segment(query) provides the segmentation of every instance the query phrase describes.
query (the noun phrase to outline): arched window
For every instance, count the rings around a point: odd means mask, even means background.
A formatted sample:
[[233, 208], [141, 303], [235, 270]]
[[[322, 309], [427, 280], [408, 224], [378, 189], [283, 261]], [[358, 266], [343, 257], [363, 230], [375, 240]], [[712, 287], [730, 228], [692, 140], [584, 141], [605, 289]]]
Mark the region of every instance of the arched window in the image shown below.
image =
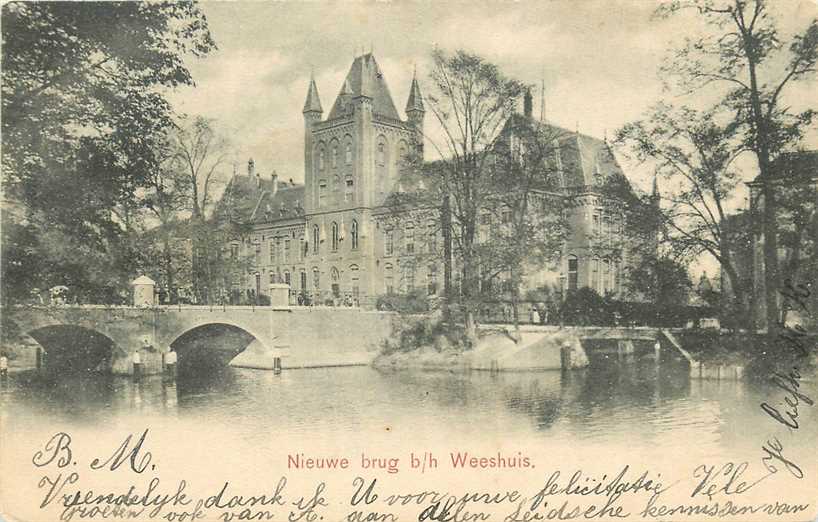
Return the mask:
[[384, 267], [384, 277], [385, 293], [390, 295], [394, 293], [394, 270], [392, 264], [386, 264]]
[[607, 294], [610, 289], [611, 273], [611, 269], [610, 260], [606, 258], [603, 261], [604, 270], [603, 281], [603, 286], [601, 294], [603, 295]]
[[359, 236], [358, 225], [357, 221], [353, 219], [351, 223], [350, 231], [351, 241], [351, 249], [354, 250], [358, 249]]
[[352, 161], [352, 145], [350, 141], [347, 141], [347, 142], [345, 146], [345, 162], [347, 165], [351, 165]]
[[398, 146], [398, 168], [403, 169], [407, 168], [409, 160], [408, 147], [405, 141], [401, 140]]
[[283, 274], [284, 276], [284, 283], [288, 285], [288, 287], [291, 283], [291, 275], [289, 271], [287, 270], [285, 270]]
[[325, 151], [323, 147], [322, 146], [319, 150], [318, 159], [318, 164], [319, 170], [324, 170]]
[[331, 226], [331, 248], [333, 252], [338, 251], [339, 241], [339, 228], [337, 223], [333, 222]]
[[318, 292], [320, 289], [320, 272], [317, 266], [312, 269], [313, 275], [313, 286], [315, 291]]
[[313, 236], [312, 240], [313, 244], [313, 254], [319, 254], [320, 234], [320, 230], [317, 224], [313, 226]]
[[321, 208], [326, 204], [327, 184], [326, 180], [319, 180], [318, 189], [318, 207]]
[[350, 280], [351, 291], [353, 298], [357, 300], [359, 297], [360, 292], [359, 271], [359, 267], [356, 265], [349, 266]]
[[337, 142], [332, 144], [331, 153], [331, 160], [332, 168], [336, 168], [338, 164], [338, 146]]
[[385, 160], [386, 154], [385, 147], [385, 143], [378, 143], [377, 150], [377, 164], [382, 166], [385, 165]]
[[567, 261], [567, 274], [568, 290], [571, 291], [576, 290], [578, 286], [578, 261], [577, 257], [573, 255], [569, 255]]

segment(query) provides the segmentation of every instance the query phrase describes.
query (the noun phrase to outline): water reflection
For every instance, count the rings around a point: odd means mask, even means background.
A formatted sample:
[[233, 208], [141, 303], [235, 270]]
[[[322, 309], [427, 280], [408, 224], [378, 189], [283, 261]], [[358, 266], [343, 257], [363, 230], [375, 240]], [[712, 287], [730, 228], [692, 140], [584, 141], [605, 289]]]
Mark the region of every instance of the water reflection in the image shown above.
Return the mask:
[[[155, 424], [206, 420], [209, 428], [236, 430], [247, 441], [268, 439], [272, 433], [305, 434], [377, 433], [386, 428], [417, 435], [419, 426], [430, 433], [451, 428], [462, 438], [536, 436], [555, 441], [618, 441], [636, 446], [683, 445], [694, 439], [716, 455], [726, 444], [757, 444], [760, 439], [753, 433], [755, 420], [761, 418], [758, 406], [768, 387], [740, 382], [689, 381], [687, 367], [645, 357], [593, 365], [582, 371], [519, 372], [515, 373], [383, 371], [362, 367], [285, 371], [281, 373], [225, 367], [197, 375], [180, 375], [176, 382], [161, 376], [148, 376], [134, 382], [131, 378], [94, 374], [71, 375], [44, 379], [30, 375], [13, 375], [0, 391], [0, 417], [31, 425], [61, 422], [103, 429], [113, 419]], [[814, 431], [814, 423], [805, 429]]]

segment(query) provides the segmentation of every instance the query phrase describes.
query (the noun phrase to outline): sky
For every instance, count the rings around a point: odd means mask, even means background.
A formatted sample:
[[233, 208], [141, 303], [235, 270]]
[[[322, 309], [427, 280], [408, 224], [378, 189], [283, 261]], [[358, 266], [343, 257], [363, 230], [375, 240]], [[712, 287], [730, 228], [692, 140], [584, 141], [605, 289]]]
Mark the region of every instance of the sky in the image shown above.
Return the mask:
[[[620, 126], [640, 118], [650, 106], [662, 99], [694, 105], [706, 103], [710, 91], [686, 97], [664, 92], [658, 69], [672, 50], [703, 27], [693, 11], [662, 20], [653, 16], [657, 2], [646, 0], [439, 2], [418, 0], [397, 2], [205, 2], [201, 5], [219, 49], [204, 59], [187, 61], [197, 86], [176, 91], [170, 98], [179, 112], [213, 118], [235, 147], [235, 163], [242, 172], [251, 156], [263, 176], [276, 171], [281, 179], [303, 181], [303, 107], [310, 76], [314, 74], [326, 117], [355, 55], [372, 51], [380, 65], [399, 112], [402, 116], [415, 66], [422, 90], [434, 46], [447, 50], [467, 49], [498, 65], [505, 74], [536, 86], [544, 85], [545, 118], [561, 126], [599, 137], [611, 137]], [[818, 14], [818, 0], [781, 0], [772, 6], [784, 34], [806, 27], [807, 22]], [[616, 151], [633, 185], [648, 190], [653, 172], [630, 163]], [[786, 94], [790, 101], [815, 103], [818, 84], [801, 85]], [[756, 175], [753, 161], [742, 163], [747, 181]], [[747, 190], [741, 186], [734, 205], [742, 207]], [[535, 113], [539, 114], [541, 93], [535, 92]], [[433, 125], [433, 116], [427, 113], [426, 126]]]

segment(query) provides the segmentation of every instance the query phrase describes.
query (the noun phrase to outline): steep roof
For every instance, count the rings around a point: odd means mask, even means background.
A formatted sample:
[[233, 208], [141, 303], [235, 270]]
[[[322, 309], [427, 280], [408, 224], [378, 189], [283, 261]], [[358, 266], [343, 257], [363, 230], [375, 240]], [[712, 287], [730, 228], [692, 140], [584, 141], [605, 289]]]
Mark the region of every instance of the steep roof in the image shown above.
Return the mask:
[[305, 189], [303, 184], [290, 183], [279, 179], [277, 188], [273, 195], [274, 187], [272, 179], [268, 176], [254, 178], [247, 175], [236, 175], [229, 183], [218, 205], [215, 213], [218, 219], [230, 218], [237, 222], [254, 224], [270, 222], [297, 217], [303, 215]]
[[423, 98], [415, 75], [413, 75], [410, 91], [405, 110], [407, 114], [412, 111], [418, 111], [425, 112], [423, 101]]
[[281, 181], [274, 195], [272, 191], [272, 182], [269, 182], [260, 195], [253, 213], [250, 217], [249, 221], [255, 224], [272, 222], [284, 219], [289, 219], [304, 216], [304, 204], [305, 188], [303, 184], [282, 186]]
[[378, 115], [401, 120], [394, 104], [384, 76], [372, 54], [368, 53], [355, 58], [347, 75], [341, 90], [329, 114], [328, 119], [338, 118], [346, 115], [346, 107], [348, 100], [360, 96], [366, 96], [372, 98], [373, 112]]
[[584, 134], [566, 129], [547, 122], [541, 123], [531, 118], [517, 114], [511, 117], [503, 132], [511, 132], [514, 125], [524, 124], [544, 127], [542, 134], [550, 139], [558, 141], [559, 147], [559, 160], [562, 165], [564, 186], [568, 188], [579, 187], [601, 186], [613, 181], [627, 180], [625, 175], [606, 141]]
[[305, 101], [304, 107], [302, 112], [317, 112], [322, 113], [323, 111], [318, 93], [317, 88], [314, 78], [315, 77], [311, 77], [307, 97]]

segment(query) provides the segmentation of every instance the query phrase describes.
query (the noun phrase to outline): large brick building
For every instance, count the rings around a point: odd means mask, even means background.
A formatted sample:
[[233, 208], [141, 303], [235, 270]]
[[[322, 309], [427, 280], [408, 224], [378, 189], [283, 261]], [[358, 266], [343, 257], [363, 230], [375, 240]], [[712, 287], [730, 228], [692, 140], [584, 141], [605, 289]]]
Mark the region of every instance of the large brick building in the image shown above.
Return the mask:
[[[384, 201], [398, 187], [406, 155], [422, 149], [425, 110], [421, 88], [413, 77], [403, 119], [396, 109], [383, 73], [372, 54], [356, 57], [326, 118], [314, 78], [310, 82], [304, 107], [304, 185], [282, 180], [276, 173], [261, 175], [250, 160], [246, 174], [236, 174], [227, 189], [221, 205], [231, 206], [230, 213], [251, 226], [252, 232], [231, 242], [233, 256], [248, 256], [252, 268], [235, 282], [243, 297], [265, 292], [269, 283], [285, 282], [291, 286], [292, 302], [307, 303], [337, 302], [372, 304], [378, 295], [424, 288], [430, 295], [442, 292], [442, 268], [429, 251], [442, 245], [427, 212], [407, 213], [398, 226], [385, 222]], [[539, 267], [528, 281], [532, 285], [549, 285], [567, 290], [590, 285], [601, 293], [620, 294], [624, 291], [623, 276], [630, 255], [622, 250], [625, 219], [623, 206], [601, 188], [612, 178], [626, 180], [606, 141], [560, 128], [559, 152], [554, 159], [560, 170], [563, 194], [575, 202], [568, 218], [572, 228], [560, 261], [553, 266]], [[531, 118], [529, 99], [526, 112], [517, 117]]]

